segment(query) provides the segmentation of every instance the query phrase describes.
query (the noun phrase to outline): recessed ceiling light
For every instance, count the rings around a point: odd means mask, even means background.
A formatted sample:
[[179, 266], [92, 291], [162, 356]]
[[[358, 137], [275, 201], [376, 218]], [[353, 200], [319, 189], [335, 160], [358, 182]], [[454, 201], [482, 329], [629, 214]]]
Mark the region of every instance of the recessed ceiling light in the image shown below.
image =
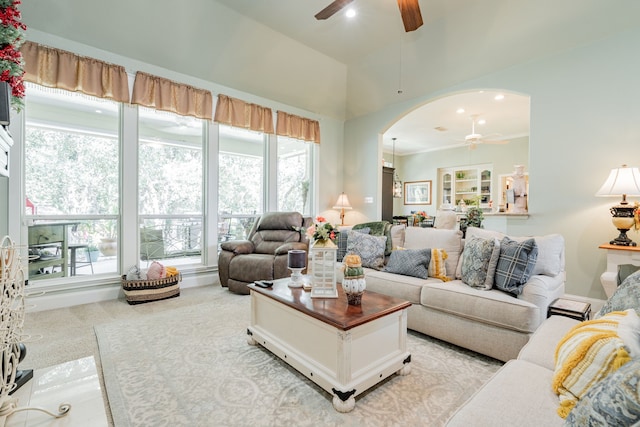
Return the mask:
[[352, 18], [356, 16], [356, 10], [352, 8], [350, 8], [346, 11], [346, 15], [348, 18]]
[[457, 114], [461, 114], [465, 112], [464, 108], [458, 108], [456, 111]]
[[477, 121], [477, 124], [483, 125], [486, 124], [486, 120], [485, 119], [481, 119]]
[[495, 96], [494, 99], [497, 100], [502, 100], [504, 99], [504, 95], [503, 94], [499, 94]]

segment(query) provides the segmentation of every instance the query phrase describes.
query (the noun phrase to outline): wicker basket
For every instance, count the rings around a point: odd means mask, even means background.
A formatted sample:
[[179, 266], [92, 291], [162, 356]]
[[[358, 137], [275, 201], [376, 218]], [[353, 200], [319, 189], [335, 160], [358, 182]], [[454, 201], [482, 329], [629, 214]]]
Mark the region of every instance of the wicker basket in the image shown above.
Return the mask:
[[179, 283], [181, 280], [181, 274], [179, 274], [159, 279], [149, 280], [127, 280], [125, 275], [122, 276], [122, 287], [127, 301], [130, 305], [162, 300], [180, 296], [180, 290]]

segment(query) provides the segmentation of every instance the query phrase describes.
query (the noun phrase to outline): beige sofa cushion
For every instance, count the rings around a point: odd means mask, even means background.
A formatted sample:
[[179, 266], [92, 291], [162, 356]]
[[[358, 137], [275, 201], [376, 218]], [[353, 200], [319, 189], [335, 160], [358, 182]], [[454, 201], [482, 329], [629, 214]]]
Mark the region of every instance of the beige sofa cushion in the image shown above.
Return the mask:
[[469, 319], [525, 333], [533, 333], [539, 324], [539, 309], [536, 305], [523, 301], [498, 290], [481, 290], [470, 287], [459, 280], [445, 282], [435, 281], [424, 284], [420, 298], [420, 303], [427, 307]]
[[518, 358], [544, 367], [550, 370], [555, 370], [555, 365], [554, 356], [557, 344], [567, 333], [571, 328], [579, 323], [579, 321], [568, 317], [554, 315], [544, 321], [532, 336], [526, 346], [522, 348]]
[[413, 227], [407, 227], [405, 233], [405, 242], [404, 247], [408, 249], [439, 248], [446, 250], [448, 256], [445, 262], [447, 277], [454, 279], [459, 258], [463, 248], [462, 239], [462, 233], [458, 230], [451, 230], [431, 228]]
[[372, 291], [406, 300], [414, 304], [420, 304], [420, 297], [423, 287], [429, 283], [441, 282], [441, 280], [432, 278], [424, 279], [408, 276], [369, 269], [365, 269], [366, 287], [367, 291]]
[[551, 389], [551, 380], [553, 371], [524, 360], [510, 360], [497, 373], [460, 408], [453, 414], [446, 425], [450, 427], [497, 426], [544, 427], [562, 426], [565, 422], [556, 412], [558, 399]]

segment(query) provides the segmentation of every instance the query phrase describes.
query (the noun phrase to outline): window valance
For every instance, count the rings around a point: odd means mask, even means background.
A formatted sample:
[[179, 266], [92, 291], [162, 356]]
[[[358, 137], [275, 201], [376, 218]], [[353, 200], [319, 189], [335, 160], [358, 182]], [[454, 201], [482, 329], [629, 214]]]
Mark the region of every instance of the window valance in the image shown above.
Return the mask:
[[129, 102], [128, 78], [124, 67], [104, 62], [96, 59], [80, 56], [70, 52], [41, 45], [27, 40], [20, 48], [25, 64], [24, 80], [44, 86], [64, 89], [69, 91], [80, 92], [97, 97], [110, 99], [120, 102]]
[[318, 120], [313, 120], [290, 114], [282, 111], [277, 111], [277, 117], [276, 134], [279, 135], [316, 143], [320, 144], [320, 129]]
[[220, 94], [218, 96], [214, 121], [224, 124], [270, 134], [274, 133], [272, 110], [269, 108], [250, 103], [224, 95]]
[[137, 72], [135, 79], [131, 103], [187, 116], [191, 116], [203, 119], [212, 120], [212, 95], [210, 91], [196, 88], [191, 86], [141, 72]]

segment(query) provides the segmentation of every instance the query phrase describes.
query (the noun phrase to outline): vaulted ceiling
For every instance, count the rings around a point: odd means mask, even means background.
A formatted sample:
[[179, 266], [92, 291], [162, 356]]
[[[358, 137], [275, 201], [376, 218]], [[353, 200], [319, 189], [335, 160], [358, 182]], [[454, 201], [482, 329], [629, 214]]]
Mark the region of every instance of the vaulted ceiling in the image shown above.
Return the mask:
[[[53, 2], [25, 1], [20, 7], [29, 28], [144, 62], [340, 120], [362, 116], [398, 102], [413, 99], [518, 64], [577, 47], [638, 25], [640, 2], [633, 0], [419, 0], [424, 24], [414, 32], [404, 32], [396, 0], [354, 0], [351, 4], [358, 14], [350, 20], [341, 12], [324, 21], [315, 20], [314, 15], [328, 5], [332, 0], [191, 0], [184, 2], [169, 0], [57, 0]], [[469, 122], [464, 120], [459, 133], [469, 132]]]

